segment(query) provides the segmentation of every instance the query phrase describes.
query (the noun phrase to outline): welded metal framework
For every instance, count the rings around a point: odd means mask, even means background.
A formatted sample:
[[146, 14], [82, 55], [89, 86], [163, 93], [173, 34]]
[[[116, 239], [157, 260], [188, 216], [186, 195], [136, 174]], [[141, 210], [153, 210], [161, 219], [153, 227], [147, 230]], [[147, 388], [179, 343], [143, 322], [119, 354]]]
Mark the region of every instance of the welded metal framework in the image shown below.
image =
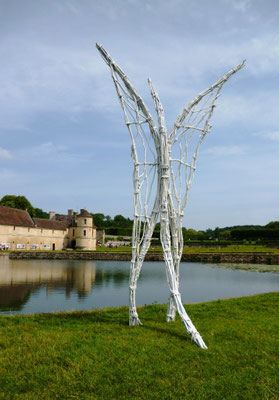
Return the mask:
[[134, 192], [134, 217], [132, 247], [132, 257], [130, 269], [129, 298], [129, 325], [141, 325], [136, 308], [136, 287], [145, 256], [150, 246], [154, 229], [158, 219], [160, 223], [160, 238], [163, 250], [166, 267], [166, 272], [170, 293], [167, 316], [167, 321], [174, 321], [177, 310], [187, 331], [190, 335], [192, 340], [203, 349], [207, 348], [203, 340], [187, 314], [181, 300], [179, 288], [179, 269], [183, 248], [182, 223], [183, 211], [186, 205], [189, 190], [192, 184], [198, 152], [203, 139], [211, 127], [209, 123], [222, 88], [224, 84], [230, 77], [244, 66], [243, 62], [230, 71], [214, 84], [194, 98], [183, 110], [175, 122], [169, 135], [166, 126], [163, 107], [150, 79], [148, 81], [158, 119], [158, 128], [154, 122], [149, 110], [123, 70], [117, 65], [101, 45], [96, 44], [97, 48], [110, 68], [111, 74], [121, 106], [123, 110], [126, 124], [132, 140], [131, 153], [134, 164], [133, 180]]

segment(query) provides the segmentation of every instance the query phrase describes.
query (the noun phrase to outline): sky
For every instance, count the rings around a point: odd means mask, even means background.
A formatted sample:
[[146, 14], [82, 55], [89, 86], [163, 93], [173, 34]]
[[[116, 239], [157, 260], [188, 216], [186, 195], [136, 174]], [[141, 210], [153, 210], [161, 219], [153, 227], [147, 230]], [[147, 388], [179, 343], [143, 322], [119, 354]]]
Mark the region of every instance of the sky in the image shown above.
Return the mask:
[[131, 143], [109, 70], [95, 47], [96, 42], [101, 43], [130, 78], [148, 106], [156, 121], [146, 78], [151, 77], [165, 110], [167, 125], [169, 129], [181, 111], [192, 98], [212, 84], [237, 64], [246, 58], [246, 66], [229, 80], [224, 86], [211, 122], [212, 127], [201, 146], [197, 162], [197, 168], [185, 211], [183, 223], [187, 228], [199, 229], [251, 224], [264, 225], [279, 218], [279, 24], [279, 2], [274, 0], [12, 0], [0, 0], [0, 197], [9, 194], [26, 196], [34, 207], [65, 213], [70, 209], [85, 208], [91, 212], [133, 217], [133, 201]]

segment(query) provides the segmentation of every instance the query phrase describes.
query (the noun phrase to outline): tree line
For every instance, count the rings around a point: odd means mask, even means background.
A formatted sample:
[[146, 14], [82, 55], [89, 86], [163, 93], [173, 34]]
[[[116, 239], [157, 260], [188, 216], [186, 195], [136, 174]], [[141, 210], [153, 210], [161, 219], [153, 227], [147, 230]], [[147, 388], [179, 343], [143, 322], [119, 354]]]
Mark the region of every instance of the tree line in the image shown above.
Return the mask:
[[[226, 241], [266, 241], [279, 240], [279, 221], [272, 221], [264, 226], [256, 225], [240, 225], [228, 227], [203, 230], [198, 231], [191, 228], [188, 229], [184, 227], [182, 229], [184, 242], [189, 241], [223, 240]], [[105, 230], [106, 235], [128, 236], [132, 236], [133, 220], [125, 217], [119, 214], [113, 217], [100, 213], [91, 213], [94, 224], [97, 228]], [[49, 214], [41, 209], [33, 206], [25, 196], [5, 195], [0, 201], [0, 205], [20, 209], [27, 210], [32, 217], [49, 219]], [[159, 239], [160, 235], [160, 223], [157, 223], [155, 227], [153, 237]]]

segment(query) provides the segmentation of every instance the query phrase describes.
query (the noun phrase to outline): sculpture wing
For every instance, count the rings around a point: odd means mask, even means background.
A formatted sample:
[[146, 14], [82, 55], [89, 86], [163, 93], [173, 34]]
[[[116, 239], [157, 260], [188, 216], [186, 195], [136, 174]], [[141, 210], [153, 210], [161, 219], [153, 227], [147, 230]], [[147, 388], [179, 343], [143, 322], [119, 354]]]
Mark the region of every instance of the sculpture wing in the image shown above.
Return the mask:
[[205, 136], [210, 129], [210, 121], [213, 114], [217, 99], [220, 95], [221, 90], [224, 84], [230, 77], [244, 66], [245, 60], [226, 74], [214, 84], [202, 92], [191, 101], [183, 110], [177, 119], [168, 138], [171, 145], [171, 154], [170, 171], [172, 191], [172, 198], [176, 211], [177, 215], [183, 214], [184, 209], [187, 201], [188, 192], [192, 183], [193, 178], [196, 167], [196, 161], [198, 152], [201, 144]]
[[140, 247], [143, 240], [144, 232], [148, 231], [151, 236], [157, 219], [157, 215], [152, 207], [155, 202], [156, 195], [153, 184], [156, 178], [157, 164], [157, 154], [156, 147], [158, 147], [158, 135], [157, 128], [147, 107], [127, 76], [119, 66], [115, 63], [111, 57], [101, 45], [97, 44], [95, 45], [110, 68], [111, 74], [124, 115], [126, 125], [130, 134], [132, 144], [131, 149], [131, 153], [134, 164], [133, 180], [134, 188], [134, 221], [133, 246], [139, 256]]

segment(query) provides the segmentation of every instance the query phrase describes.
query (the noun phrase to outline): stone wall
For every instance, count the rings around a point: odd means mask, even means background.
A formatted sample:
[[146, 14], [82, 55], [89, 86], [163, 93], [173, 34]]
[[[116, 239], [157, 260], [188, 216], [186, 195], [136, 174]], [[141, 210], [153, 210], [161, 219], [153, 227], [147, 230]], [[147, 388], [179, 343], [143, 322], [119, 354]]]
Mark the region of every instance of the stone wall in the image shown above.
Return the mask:
[[[218, 263], [239, 263], [258, 264], [279, 265], [279, 255], [269, 254], [243, 253], [201, 253], [191, 254], [187, 253], [182, 255], [182, 261], [187, 262]], [[131, 253], [103, 252], [59, 252], [19, 251], [13, 251], [9, 255], [10, 259], [58, 259], [81, 260], [96, 260], [131, 261]], [[148, 261], [163, 261], [163, 253], [147, 253], [145, 260]]]
[[53, 244], [56, 250], [61, 250], [65, 247], [68, 240], [67, 237], [67, 230], [48, 229], [44, 229], [36, 227], [30, 227], [7, 225], [0, 225], [0, 243], [7, 245], [11, 250], [15, 250], [18, 248], [29, 250], [33, 248], [40, 250], [46, 249], [53, 250]]

